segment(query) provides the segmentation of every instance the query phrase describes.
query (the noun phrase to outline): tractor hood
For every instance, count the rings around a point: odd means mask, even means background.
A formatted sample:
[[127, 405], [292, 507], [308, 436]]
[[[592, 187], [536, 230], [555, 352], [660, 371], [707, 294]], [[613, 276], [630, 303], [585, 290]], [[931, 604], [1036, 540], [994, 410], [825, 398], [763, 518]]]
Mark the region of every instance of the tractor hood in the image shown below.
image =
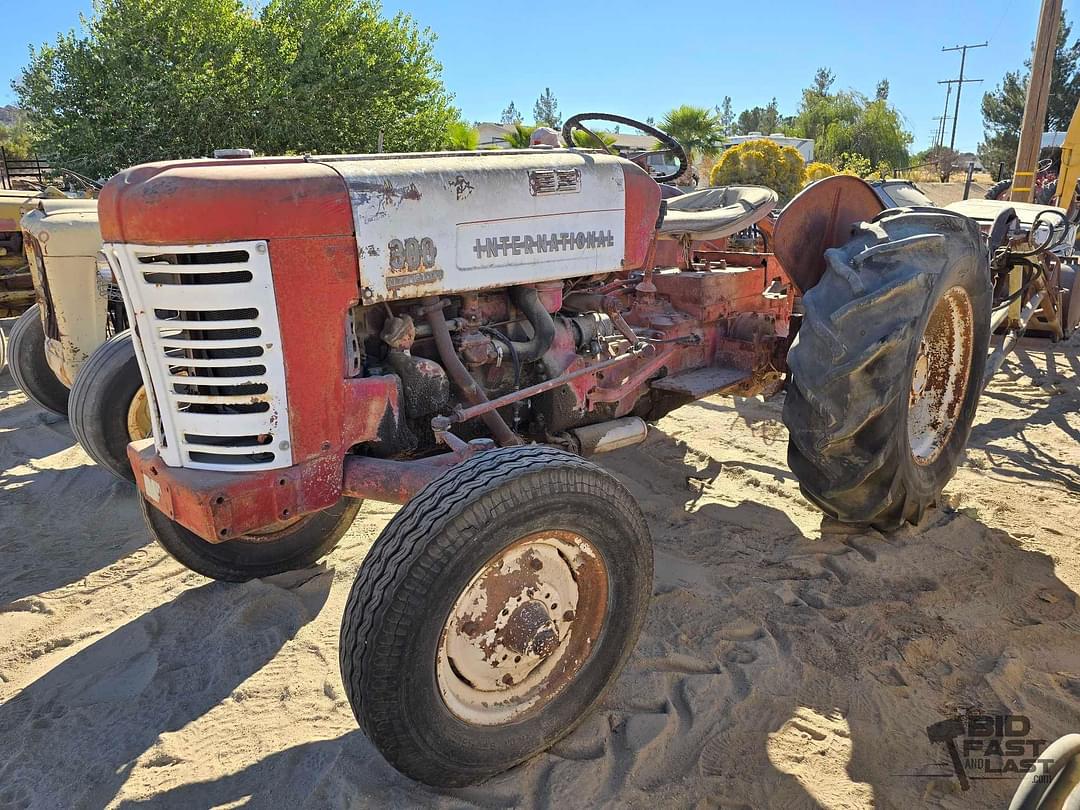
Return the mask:
[[40, 204], [26, 213], [21, 220], [21, 228], [37, 242], [44, 257], [94, 257], [102, 247], [95, 201], [79, 201], [81, 207], [69, 208], [62, 204], [77, 201], [55, 201], [61, 203], [60, 210], [51, 209], [52, 213], [42, 209], [48, 207]]
[[189, 161], [140, 165], [114, 176], [105, 186], [98, 201], [104, 242], [144, 245], [203, 245], [238, 241], [348, 235], [354, 239], [358, 280], [364, 303], [628, 270], [643, 266], [659, 215], [660, 189], [641, 167], [617, 157], [589, 150], [533, 149], [466, 152]]

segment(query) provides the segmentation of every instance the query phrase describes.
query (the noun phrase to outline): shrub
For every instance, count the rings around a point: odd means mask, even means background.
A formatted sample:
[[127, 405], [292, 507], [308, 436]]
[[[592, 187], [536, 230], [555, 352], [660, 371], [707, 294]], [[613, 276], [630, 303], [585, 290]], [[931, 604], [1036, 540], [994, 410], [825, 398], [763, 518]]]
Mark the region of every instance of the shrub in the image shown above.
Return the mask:
[[839, 172], [833, 165], [823, 162], [816, 161], [807, 165], [805, 171], [805, 183], [808, 184], [826, 177], [835, 175]]
[[716, 186], [745, 184], [766, 186], [777, 192], [781, 203], [785, 203], [802, 188], [805, 172], [805, 163], [799, 152], [791, 146], [783, 147], [771, 140], [763, 138], [748, 141], [727, 149], [713, 168], [710, 178], [710, 185]]
[[873, 171], [873, 165], [869, 159], [859, 154], [850, 152], [842, 152], [836, 160], [836, 165], [840, 173], [852, 175], [862, 178], [868, 177]]

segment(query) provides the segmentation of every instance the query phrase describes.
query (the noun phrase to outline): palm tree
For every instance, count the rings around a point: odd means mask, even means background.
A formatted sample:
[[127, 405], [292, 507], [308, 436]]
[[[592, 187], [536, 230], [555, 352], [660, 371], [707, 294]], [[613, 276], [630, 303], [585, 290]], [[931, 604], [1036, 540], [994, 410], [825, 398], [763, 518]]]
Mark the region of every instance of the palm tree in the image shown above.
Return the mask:
[[609, 147], [613, 147], [617, 140], [617, 136], [612, 133], [601, 131], [593, 131], [600, 143], [583, 130], [575, 129], [572, 135], [575, 147], [583, 149], [597, 148], [602, 149]]
[[479, 143], [479, 133], [477, 129], [462, 121], [452, 123], [449, 127], [447, 134], [446, 149], [452, 151], [468, 151], [477, 150]]
[[509, 132], [502, 137], [509, 147], [522, 149], [529, 148], [532, 134], [536, 127], [524, 125], [520, 123], [515, 123]]
[[714, 156], [720, 152], [724, 140], [723, 127], [718, 115], [706, 108], [682, 105], [666, 113], [658, 127], [672, 135], [686, 150], [691, 163], [703, 156]]

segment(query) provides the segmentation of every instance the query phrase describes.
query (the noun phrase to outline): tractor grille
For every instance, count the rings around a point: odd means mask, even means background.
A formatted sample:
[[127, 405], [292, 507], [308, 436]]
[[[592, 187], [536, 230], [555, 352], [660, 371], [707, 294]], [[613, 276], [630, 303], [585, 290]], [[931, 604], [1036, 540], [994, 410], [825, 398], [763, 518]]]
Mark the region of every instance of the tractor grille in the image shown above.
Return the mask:
[[151, 394], [156, 414], [155, 437], [161, 457], [170, 465], [209, 470], [273, 469], [292, 465], [283, 357], [270, 264], [265, 241], [213, 245], [173, 247], [109, 244], [105, 247], [136, 330], [136, 344], [144, 378], [152, 381]]

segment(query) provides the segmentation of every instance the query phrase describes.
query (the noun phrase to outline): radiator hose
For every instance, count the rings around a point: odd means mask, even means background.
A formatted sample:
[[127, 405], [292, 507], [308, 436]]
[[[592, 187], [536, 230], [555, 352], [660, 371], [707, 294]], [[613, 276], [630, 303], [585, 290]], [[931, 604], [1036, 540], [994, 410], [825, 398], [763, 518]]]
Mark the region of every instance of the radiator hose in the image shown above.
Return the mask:
[[555, 337], [555, 324], [551, 315], [540, 302], [538, 292], [534, 287], [520, 286], [510, 288], [509, 294], [512, 303], [521, 310], [533, 329], [533, 337], [527, 341], [513, 341], [520, 363], [536, 361], [549, 350]]

